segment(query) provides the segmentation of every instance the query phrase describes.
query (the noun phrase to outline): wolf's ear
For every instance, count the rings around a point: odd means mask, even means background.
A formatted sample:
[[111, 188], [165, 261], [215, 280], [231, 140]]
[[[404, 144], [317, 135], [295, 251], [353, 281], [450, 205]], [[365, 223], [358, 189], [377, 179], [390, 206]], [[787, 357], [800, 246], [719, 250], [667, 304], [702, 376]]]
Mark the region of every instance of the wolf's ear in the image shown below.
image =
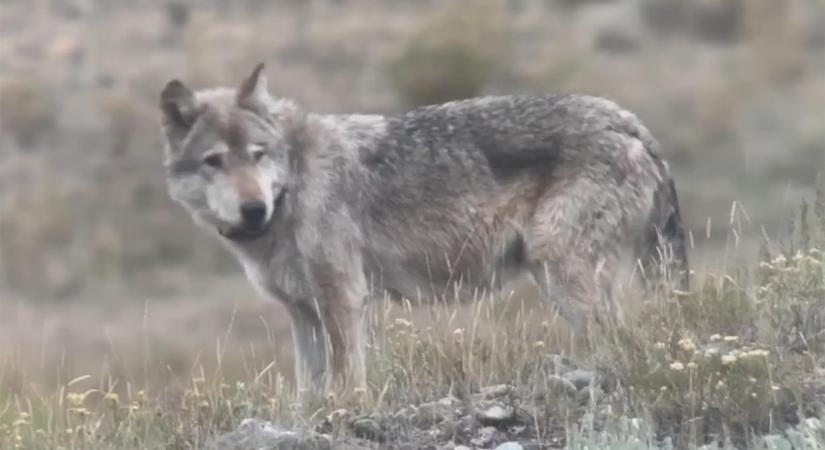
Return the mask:
[[270, 99], [268, 91], [266, 76], [263, 73], [265, 67], [264, 63], [260, 63], [253, 68], [253, 72], [243, 81], [236, 94], [236, 101], [239, 106], [248, 108], [260, 113], [265, 114], [267, 109], [266, 106]]
[[172, 80], [166, 85], [161, 94], [160, 101], [160, 108], [163, 114], [163, 124], [169, 138], [183, 137], [185, 134], [194, 123], [197, 116], [197, 111], [194, 93], [180, 81], [176, 80]]

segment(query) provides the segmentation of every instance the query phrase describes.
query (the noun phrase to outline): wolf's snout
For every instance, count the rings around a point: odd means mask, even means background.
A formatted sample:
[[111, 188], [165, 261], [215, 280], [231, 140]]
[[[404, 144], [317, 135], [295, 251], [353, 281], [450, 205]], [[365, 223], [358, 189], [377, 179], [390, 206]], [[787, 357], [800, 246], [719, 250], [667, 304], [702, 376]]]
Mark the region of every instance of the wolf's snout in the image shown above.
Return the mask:
[[267, 206], [263, 201], [257, 200], [253, 200], [242, 203], [240, 207], [243, 223], [246, 228], [255, 229], [261, 228], [266, 217], [267, 210]]

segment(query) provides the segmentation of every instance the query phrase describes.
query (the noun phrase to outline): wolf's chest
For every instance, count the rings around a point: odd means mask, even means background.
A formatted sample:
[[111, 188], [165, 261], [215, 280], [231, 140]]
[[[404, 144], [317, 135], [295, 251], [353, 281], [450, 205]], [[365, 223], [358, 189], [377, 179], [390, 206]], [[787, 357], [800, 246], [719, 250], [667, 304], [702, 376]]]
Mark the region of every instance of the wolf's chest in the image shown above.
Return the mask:
[[242, 257], [240, 260], [246, 276], [250, 282], [260, 294], [266, 297], [274, 297], [269, 286], [270, 286], [270, 275], [263, 265], [256, 261]]

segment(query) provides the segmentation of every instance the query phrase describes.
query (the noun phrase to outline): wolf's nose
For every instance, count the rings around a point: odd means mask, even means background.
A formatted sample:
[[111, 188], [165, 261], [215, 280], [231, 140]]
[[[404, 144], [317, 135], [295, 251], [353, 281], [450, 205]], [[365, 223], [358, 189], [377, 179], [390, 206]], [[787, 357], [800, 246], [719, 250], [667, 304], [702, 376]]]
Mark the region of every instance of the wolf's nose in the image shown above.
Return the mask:
[[266, 204], [259, 200], [243, 202], [241, 206], [241, 216], [246, 227], [253, 228], [260, 228], [266, 215]]

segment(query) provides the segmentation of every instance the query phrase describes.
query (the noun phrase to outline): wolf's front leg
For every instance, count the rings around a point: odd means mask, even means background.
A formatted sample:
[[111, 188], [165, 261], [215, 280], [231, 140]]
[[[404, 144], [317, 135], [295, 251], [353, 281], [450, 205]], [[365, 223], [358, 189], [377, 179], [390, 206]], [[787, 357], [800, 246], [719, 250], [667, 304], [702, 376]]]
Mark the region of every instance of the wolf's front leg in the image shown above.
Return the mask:
[[316, 305], [309, 299], [288, 304], [287, 308], [292, 320], [291, 326], [294, 346], [296, 382], [300, 395], [321, 395], [325, 386], [327, 367], [327, 362], [324, 333], [322, 323]]
[[365, 336], [364, 323], [365, 303], [367, 292], [363, 273], [347, 274], [339, 272], [324, 271], [316, 273], [319, 296], [318, 302], [322, 319], [329, 341], [329, 351], [327, 358], [330, 369], [327, 387], [332, 390], [347, 390], [366, 387], [365, 360]]
[[[328, 334], [330, 346], [330, 352], [328, 356], [328, 363], [331, 369], [327, 387], [331, 390], [361, 388], [366, 386], [365, 370], [363, 308], [356, 308], [333, 301], [325, 303], [322, 307], [322, 317]], [[363, 303], [363, 299], [358, 302]]]

